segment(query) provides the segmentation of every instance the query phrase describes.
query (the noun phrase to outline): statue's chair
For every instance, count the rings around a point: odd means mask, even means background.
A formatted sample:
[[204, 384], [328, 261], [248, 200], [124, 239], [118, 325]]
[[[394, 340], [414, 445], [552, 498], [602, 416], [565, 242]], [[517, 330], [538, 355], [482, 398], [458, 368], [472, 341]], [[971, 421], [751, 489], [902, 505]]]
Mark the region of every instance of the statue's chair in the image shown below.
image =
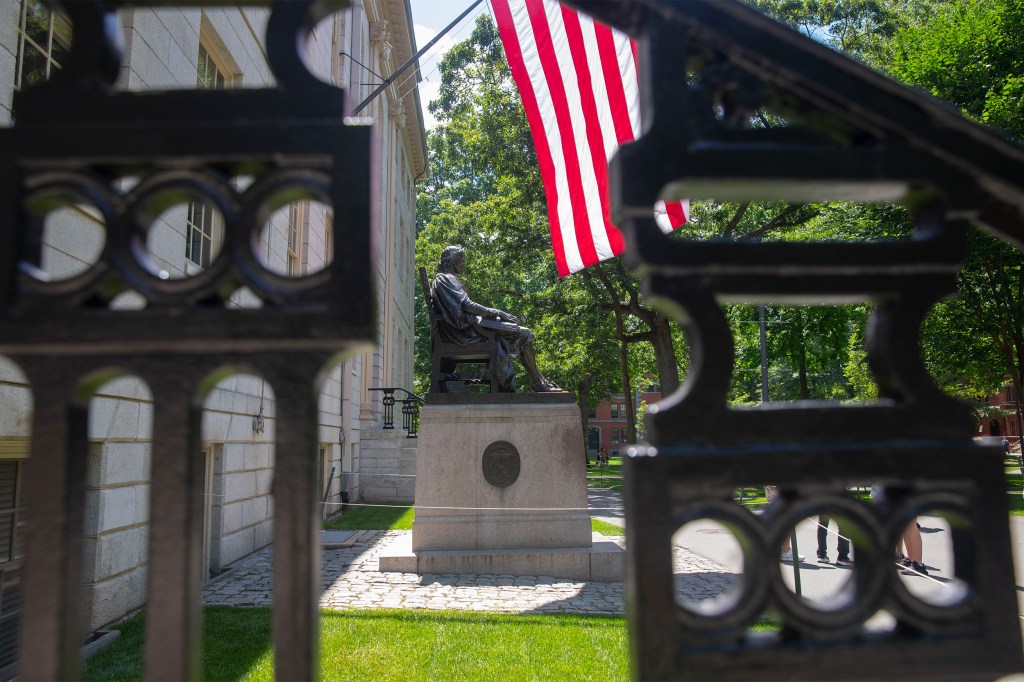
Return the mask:
[[[474, 327], [484, 340], [468, 344], [456, 344], [442, 340], [436, 332], [437, 326], [446, 324], [436, 305], [425, 268], [420, 265], [418, 273], [429, 317], [431, 333], [432, 364], [430, 393], [453, 392], [456, 386], [463, 388], [468, 385], [487, 385], [492, 393], [499, 392], [500, 384], [496, 375], [497, 365], [498, 341], [493, 331], [487, 329], [478, 323], [474, 323]], [[486, 368], [483, 374], [458, 374], [459, 365], [482, 365]]]

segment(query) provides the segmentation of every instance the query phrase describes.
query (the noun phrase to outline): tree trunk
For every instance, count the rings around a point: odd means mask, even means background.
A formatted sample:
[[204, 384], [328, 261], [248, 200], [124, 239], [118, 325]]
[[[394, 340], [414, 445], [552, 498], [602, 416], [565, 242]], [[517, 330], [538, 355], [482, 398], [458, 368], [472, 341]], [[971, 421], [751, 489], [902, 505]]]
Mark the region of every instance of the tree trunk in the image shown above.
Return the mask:
[[680, 384], [678, 365], [676, 353], [673, 343], [670, 322], [668, 318], [662, 313], [656, 313], [651, 320], [651, 342], [653, 347], [662, 395], [667, 395], [676, 391]]
[[580, 409], [582, 429], [584, 464], [589, 466], [589, 392], [594, 380], [594, 375], [588, 375], [577, 383], [578, 404]]
[[798, 370], [800, 394], [802, 400], [810, 400], [810, 393], [807, 378], [806, 355], [806, 348], [802, 334], [798, 348]]
[[620, 368], [622, 379], [622, 388], [625, 399], [627, 426], [627, 442], [636, 443], [636, 410], [634, 405], [631, 381], [628, 364], [628, 345], [625, 336], [622, 312], [617, 307], [614, 311], [616, 322], [616, 335], [620, 343]]
[[[615, 319], [616, 327], [616, 337], [620, 344], [620, 368], [622, 380], [622, 389], [626, 400], [627, 436], [627, 442], [636, 443], [636, 410], [633, 402], [632, 387], [628, 366], [628, 343], [623, 320], [623, 312], [630, 312], [631, 305], [622, 303], [614, 286], [599, 262], [593, 269], [608, 293]], [[635, 304], [636, 298], [635, 291], [631, 295], [631, 303]], [[618, 267], [623, 267], [619, 261]]]

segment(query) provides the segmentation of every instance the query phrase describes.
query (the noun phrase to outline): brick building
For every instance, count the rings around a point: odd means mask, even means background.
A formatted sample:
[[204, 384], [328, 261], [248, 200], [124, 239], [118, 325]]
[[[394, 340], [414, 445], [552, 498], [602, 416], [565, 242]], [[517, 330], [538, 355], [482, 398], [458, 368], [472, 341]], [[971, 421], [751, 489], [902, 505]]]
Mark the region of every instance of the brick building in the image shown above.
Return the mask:
[[[619, 456], [629, 444], [627, 424], [627, 404], [625, 393], [612, 394], [609, 399], [598, 404], [596, 408], [590, 412], [588, 419], [588, 455], [592, 458], [602, 447], [607, 448], [611, 456]], [[642, 401], [649, 405], [663, 399], [659, 387], [653, 384], [634, 394], [634, 409], [638, 409]]]
[[991, 408], [997, 408], [979, 421], [977, 436], [1007, 437], [1011, 442], [1019, 441], [1020, 436], [1016, 414], [1016, 389], [1011, 384], [1007, 384], [995, 394], [984, 399], [984, 403]]

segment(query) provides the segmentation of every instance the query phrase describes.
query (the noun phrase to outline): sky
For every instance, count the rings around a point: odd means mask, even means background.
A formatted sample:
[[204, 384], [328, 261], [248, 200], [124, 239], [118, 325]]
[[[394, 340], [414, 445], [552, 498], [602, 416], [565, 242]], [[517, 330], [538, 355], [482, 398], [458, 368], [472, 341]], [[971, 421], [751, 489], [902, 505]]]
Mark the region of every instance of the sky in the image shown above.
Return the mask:
[[[437, 64], [441, 56], [453, 45], [467, 38], [475, 24], [475, 17], [482, 13], [489, 13], [487, 0], [478, 6], [461, 22], [438, 41], [425, 55], [420, 58], [421, 79], [419, 86], [425, 124], [428, 129], [432, 128], [436, 122], [427, 110], [427, 105], [437, 96], [440, 80]], [[410, 0], [412, 11], [417, 49], [422, 49], [428, 42], [472, 4], [472, 0]]]

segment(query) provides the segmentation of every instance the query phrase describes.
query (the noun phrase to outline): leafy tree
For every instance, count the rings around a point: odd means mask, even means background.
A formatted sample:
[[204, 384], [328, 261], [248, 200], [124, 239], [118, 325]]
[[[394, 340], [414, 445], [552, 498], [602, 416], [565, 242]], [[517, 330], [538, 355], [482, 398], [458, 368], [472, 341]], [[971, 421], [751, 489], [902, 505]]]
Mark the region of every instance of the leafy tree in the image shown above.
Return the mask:
[[[417, 262], [432, 273], [436, 270], [440, 252], [447, 244], [462, 244], [469, 252], [464, 280], [474, 299], [515, 314], [536, 334], [538, 363], [549, 378], [565, 388], [577, 391], [584, 426], [581, 438], [584, 453], [589, 409], [624, 384], [614, 317], [606, 306], [607, 291], [587, 278], [576, 276], [559, 280], [551, 257], [545, 198], [529, 128], [494, 25], [487, 17], [480, 17], [471, 36], [451, 49], [439, 63], [442, 83], [439, 97], [429, 105], [440, 124], [427, 136], [432, 175], [420, 184], [417, 207]], [[425, 390], [429, 371], [429, 332], [422, 303], [417, 310], [416, 366], [419, 390]], [[623, 329], [634, 334], [637, 324], [630, 319]], [[520, 376], [520, 389], [526, 389], [525, 377]]]
[[[1019, 141], [1024, 138], [1024, 6], [1017, 0], [951, 0], [937, 5], [928, 20], [907, 26], [894, 35], [892, 57], [887, 69], [892, 76], [944, 99], [959, 107], [966, 116], [999, 128]], [[1016, 389], [1018, 432], [1022, 431], [1020, 396], [1024, 381], [1024, 287], [1022, 279], [1022, 257], [1019, 251], [976, 230], [970, 235], [970, 256], [959, 277], [960, 300], [940, 303], [925, 325], [925, 351], [931, 367], [946, 390], [975, 399], [979, 411], [982, 407], [980, 399], [995, 391], [1007, 375]]]
[[918, 8], [922, 2], [894, 2], [883, 0], [747, 0], [765, 13], [819, 41], [830, 45], [847, 54], [873, 54], [881, 51], [902, 24], [906, 13]]
[[[666, 318], [642, 305], [636, 281], [617, 261], [595, 269], [607, 268], [596, 280], [590, 272], [558, 280], [550, 257], [546, 205], [533, 145], [518, 93], [508, 69], [494, 24], [486, 17], [480, 17], [471, 36], [448, 52], [440, 63], [442, 85], [437, 99], [428, 105], [440, 124], [428, 137], [432, 176], [420, 184], [417, 209], [417, 262], [433, 272], [443, 246], [458, 242], [470, 251], [465, 281], [475, 299], [516, 314], [538, 336], [538, 361], [551, 380], [578, 393], [586, 432], [587, 409], [619, 387], [631, 395], [629, 373], [633, 360], [621, 361], [621, 343], [659, 343], [656, 350], [667, 385], [679, 384], [673, 333]], [[417, 324], [417, 368], [421, 385], [426, 381], [429, 341], [424, 314]], [[600, 282], [610, 276], [611, 289]]]
[[894, 35], [891, 59], [885, 69], [895, 78], [920, 88], [959, 107], [969, 117], [997, 127], [1018, 139], [1024, 137], [1024, 53], [1024, 6], [1017, 0], [957, 0], [939, 4], [925, 22], [907, 26]]
[[[970, 118], [996, 126], [1020, 140], [1024, 134], [1024, 44], [1024, 5], [1014, 0], [750, 0], [763, 11], [840, 51], [860, 58], [897, 79], [955, 104]], [[1019, 252], [978, 232], [971, 235], [971, 253], [959, 278], [960, 298], [939, 303], [923, 325], [922, 344], [926, 363], [940, 386], [952, 394], [974, 399], [977, 409], [982, 409], [981, 399], [995, 391], [1007, 375], [1021, 393], [1021, 291], [1018, 283], [1021, 261]], [[879, 239], [908, 237], [911, 226], [898, 207], [855, 207], [838, 205], [832, 208], [837, 236]], [[854, 398], [873, 398], [876, 394], [863, 351], [863, 322], [853, 326], [844, 373]], [[859, 317], [866, 320], [867, 306], [860, 306]]]

